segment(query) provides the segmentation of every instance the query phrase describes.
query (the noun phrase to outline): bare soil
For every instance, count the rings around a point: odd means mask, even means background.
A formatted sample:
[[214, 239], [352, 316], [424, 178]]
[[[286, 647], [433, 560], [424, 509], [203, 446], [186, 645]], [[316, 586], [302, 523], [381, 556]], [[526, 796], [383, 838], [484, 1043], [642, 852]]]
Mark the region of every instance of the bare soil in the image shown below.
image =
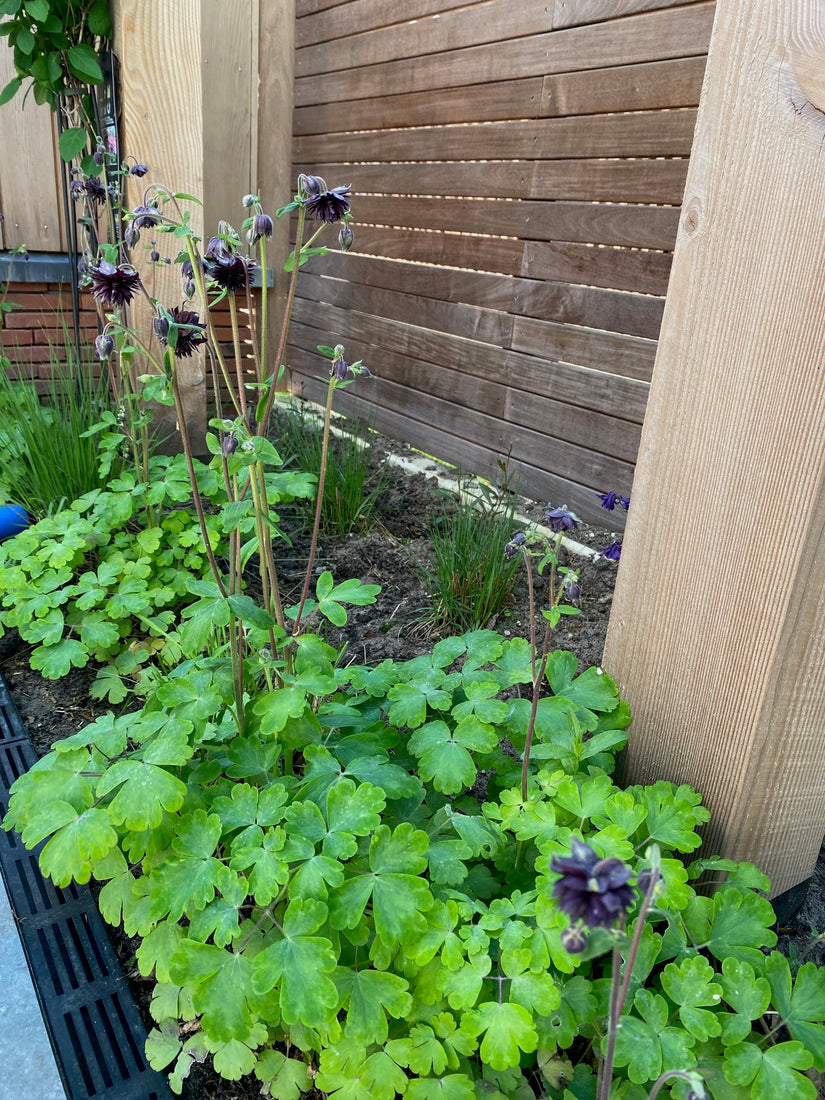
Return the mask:
[[[374, 665], [386, 658], [407, 659], [427, 651], [438, 638], [431, 625], [432, 602], [419, 567], [430, 551], [427, 530], [434, 506], [434, 481], [421, 475], [411, 476], [395, 469], [380, 500], [375, 524], [369, 532], [341, 538], [321, 538], [315, 570], [330, 569], [338, 581], [353, 576], [382, 587], [375, 605], [351, 609], [346, 628], [330, 632], [330, 643], [337, 646], [347, 643], [344, 660]], [[0, 668], [38, 755], [44, 755], [55, 741], [73, 734], [105, 709], [88, 695], [96, 669], [75, 670], [58, 682], [45, 680], [28, 666], [29, 647], [13, 631], [0, 640]], [[564, 618], [555, 634], [555, 646], [573, 651], [582, 668], [601, 663], [616, 571], [616, 564], [603, 558], [589, 559], [569, 556], [568, 564], [580, 572], [582, 615]], [[825, 945], [816, 939], [825, 928], [825, 860], [821, 859], [801, 908], [792, 916], [783, 915], [780, 944], [783, 949], [822, 965], [825, 961]], [[227, 1083], [206, 1064], [194, 1067], [184, 1087], [184, 1100], [243, 1100], [261, 1097], [261, 1084], [253, 1077]], [[134, 959], [137, 944], [117, 930], [109, 930], [147, 1027], [152, 1026], [147, 1009], [152, 984], [138, 974]], [[497, 620], [484, 624], [510, 635], [529, 637], [529, 607], [526, 580], [522, 577], [512, 601]], [[292, 546], [280, 556], [283, 588], [297, 590], [302, 579], [307, 538], [296, 528]], [[599, 550], [615, 538], [610, 529], [584, 526], [573, 533], [576, 541]], [[535, 522], [543, 522], [545, 504], [523, 500], [519, 512]], [[543, 633], [544, 619], [538, 619], [537, 629]], [[375, 461], [385, 460], [380, 446]], [[392, 443], [393, 452], [407, 450]]]

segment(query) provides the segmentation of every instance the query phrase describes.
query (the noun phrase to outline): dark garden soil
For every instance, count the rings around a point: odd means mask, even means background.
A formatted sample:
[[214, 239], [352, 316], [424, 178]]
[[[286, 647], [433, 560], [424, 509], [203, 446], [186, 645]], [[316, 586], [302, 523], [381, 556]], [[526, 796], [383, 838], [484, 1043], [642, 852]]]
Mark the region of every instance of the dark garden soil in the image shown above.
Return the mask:
[[[386, 658], [408, 659], [428, 650], [439, 636], [432, 626], [432, 604], [419, 567], [430, 551], [426, 530], [434, 508], [434, 479], [393, 469], [379, 503], [378, 522], [369, 533], [340, 538], [321, 538], [315, 572], [330, 569], [337, 581], [352, 577], [382, 586], [375, 605], [351, 608], [346, 628], [330, 631], [329, 642], [337, 647], [346, 642], [344, 661], [375, 665]], [[56, 740], [69, 736], [107, 708], [90, 698], [89, 691], [96, 669], [76, 670], [58, 682], [45, 680], [27, 664], [30, 647], [13, 632], [0, 639], [0, 668], [38, 755], [45, 754]], [[601, 662], [617, 566], [602, 558], [590, 559], [568, 555], [568, 564], [580, 572], [582, 615], [563, 618], [555, 635], [555, 646], [573, 651], [582, 669]], [[820, 964], [825, 964], [825, 945], [815, 941], [817, 931], [825, 931], [825, 862], [822, 857], [802, 908], [780, 928], [780, 945]], [[262, 1096], [260, 1083], [251, 1076], [238, 1082], [225, 1082], [207, 1065], [194, 1066], [183, 1090], [185, 1100], [245, 1100]], [[116, 930], [109, 931], [148, 1027], [153, 1026], [147, 1012], [152, 982], [139, 976], [133, 957], [137, 944]], [[508, 634], [529, 637], [528, 587], [523, 576], [510, 605], [497, 621], [484, 624]], [[293, 547], [279, 557], [284, 594], [299, 593], [307, 538], [299, 530], [293, 534]], [[584, 526], [573, 534], [578, 542], [599, 550], [613, 540], [611, 530]], [[518, 512], [536, 523], [543, 522], [544, 504], [524, 501]], [[392, 443], [393, 453], [405, 453], [407, 449]], [[537, 631], [543, 634], [544, 620], [538, 619]]]

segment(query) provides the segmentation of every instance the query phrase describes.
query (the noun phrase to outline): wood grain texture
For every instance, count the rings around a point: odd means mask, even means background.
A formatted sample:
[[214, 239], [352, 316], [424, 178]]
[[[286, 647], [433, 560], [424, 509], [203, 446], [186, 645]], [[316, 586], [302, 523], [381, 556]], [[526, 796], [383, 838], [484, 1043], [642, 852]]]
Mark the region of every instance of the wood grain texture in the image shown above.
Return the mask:
[[[0, 207], [5, 219], [2, 225], [2, 247], [8, 249], [26, 245], [30, 251], [60, 251], [63, 243], [60, 184], [56, 172], [52, 113], [47, 106], [37, 106], [30, 95], [24, 108], [22, 92], [0, 108]], [[12, 52], [5, 38], [0, 41], [0, 88], [4, 87], [15, 75]]]
[[530, 242], [525, 245], [523, 266], [521, 272], [524, 276], [659, 295], [666, 294], [672, 256], [670, 252], [592, 246], [557, 242]]
[[417, 20], [428, 16], [439, 15], [453, 8], [466, 6], [466, 0], [408, 0], [400, 13], [397, 0], [353, 0], [344, 4], [342, 0], [334, 7], [328, 7], [319, 18], [316, 12], [304, 12], [304, 4], [299, 0], [299, 11], [301, 15], [296, 24], [295, 43], [298, 48], [321, 42], [340, 38], [376, 28], [393, 26], [399, 22], [399, 14], [403, 15], [403, 21]]
[[572, 158], [686, 156], [690, 153], [696, 117], [696, 110], [687, 108], [662, 111], [637, 112], [553, 119], [426, 127], [365, 133], [296, 137], [293, 158], [296, 163], [310, 164], [322, 161], [356, 162], [361, 161], [423, 161], [552, 160]]
[[759, 6], [733, 0], [719, 8], [651, 392], [604, 660], [635, 713], [626, 768], [629, 778], [642, 783], [660, 776], [693, 784], [702, 792], [713, 816], [704, 833], [703, 851], [756, 862], [771, 876], [775, 895], [808, 878], [817, 862], [825, 819], [825, 456], [825, 331], [819, 322], [825, 308], [821, 263], [825, 242], [825, 102], [812, 101], [796, 78], [814, 58], [820, 72], [825, 64], [825, 26], [821, 9], [786, 0], [768, 0]]
[[705, 65], [705, 56], [680, 59], [549, 76], [543, 81], [541, 114], [545, 116], [560, 116], [698, 105]]
[[398, 94], [466, 84], [484, 84], [511, 78], [515, 73], [521, 78], [706, 54], [714, 4], [705, 2], [638, 15], [614, 22], [567, 29], [381, 63], [344, 68], [340, 51], [329, 48], [326, 72], [297, 78], [295, 87], [296, 105], [303, 106], [320, 102], [333, 102], [391, 93]]
[[[554, 0], [553, 27], [558, 28], [576, 26], [659, 9], [671, 6], [673, 0]], [[686, 0], [687, 4], [695, 0]]]

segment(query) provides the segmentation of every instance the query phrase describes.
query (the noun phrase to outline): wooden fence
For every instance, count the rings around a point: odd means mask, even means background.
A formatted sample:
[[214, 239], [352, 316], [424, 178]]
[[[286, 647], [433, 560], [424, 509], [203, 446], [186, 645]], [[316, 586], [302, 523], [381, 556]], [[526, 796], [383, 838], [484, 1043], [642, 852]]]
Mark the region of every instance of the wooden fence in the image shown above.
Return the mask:
[[521, 0], [489, 0], [469, 6], [448, 0], [407, 0], [402, 23], [391, 0], [297, 0], [293, 170], [320, 174], [330, 186], [353, 183], [354, 250], [318, 261], [300, 283], [289, 355], [295, 391], [318, 400], [325, 380], [315, 346], [342, 341], [349, 357], [364, 359], [377, 379], [344, 391], [341, 406], [369, 418], [376, 427], [476, 473], [493, 475], [503, 457], [526, 492], [598, 518], [597, 490], [630, 490], [661, 318], [713, 16], [713, 3], [668, 4], [651, 0], [611, 0], [526, 4]]

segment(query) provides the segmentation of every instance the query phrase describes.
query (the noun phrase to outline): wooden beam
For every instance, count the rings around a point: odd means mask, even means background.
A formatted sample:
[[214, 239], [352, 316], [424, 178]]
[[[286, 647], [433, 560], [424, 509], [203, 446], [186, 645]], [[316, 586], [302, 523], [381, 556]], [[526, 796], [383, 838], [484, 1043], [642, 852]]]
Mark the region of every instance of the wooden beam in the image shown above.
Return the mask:
[[825, 285], [820, 274], [825, 245], [825, 24], [802, 0], [731, 1], [718, 5], [704, 88], [605, 653], [604, 666], [617, 680], [635, 715], [624, 773], [632, 783], [664, 778], [696, 786], [712, 812], [702, 851], [757, 863], [771, 876], [775, 896], [806, 880], [815, 866], [825, 823], [825, 412]]

